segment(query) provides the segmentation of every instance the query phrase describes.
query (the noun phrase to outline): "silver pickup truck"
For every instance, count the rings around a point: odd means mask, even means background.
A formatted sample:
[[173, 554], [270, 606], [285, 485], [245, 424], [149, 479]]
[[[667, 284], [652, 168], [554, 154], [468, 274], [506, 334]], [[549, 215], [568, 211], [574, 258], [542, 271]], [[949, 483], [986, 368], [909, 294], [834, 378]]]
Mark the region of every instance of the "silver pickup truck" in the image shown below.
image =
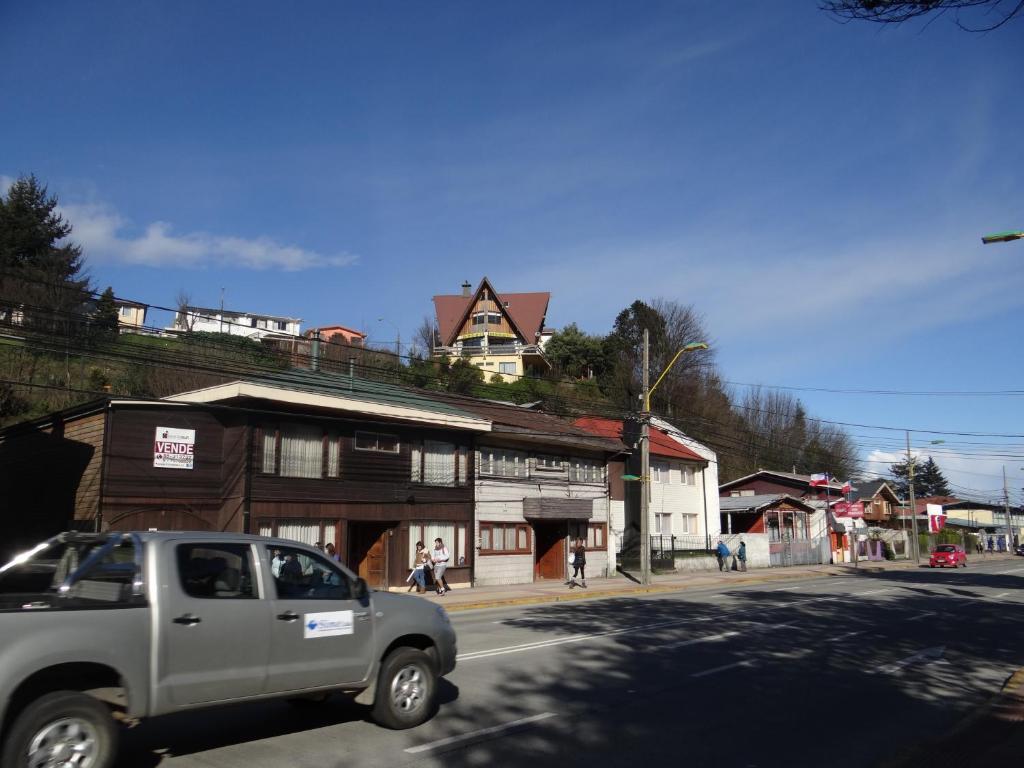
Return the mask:
[[350, 691], [360, 703], [371, 705], [374, 720], [389, 728], [410, 728], [428, 719], [435, 709], [438, 679], [455, 668], [456, 636], [444, 610], [416, 597], [369, 591], [365, 582], [317, 550], [292, 541], [237, 534], [200, 532], [122, 532], [105, 534], [62, 533], [0, 567], [0, 761], [2, 768], [55, 766], [106, 768], [114, 762], [118, 738], [118, 723], [219, 704], [275, 697], [303, 700]]

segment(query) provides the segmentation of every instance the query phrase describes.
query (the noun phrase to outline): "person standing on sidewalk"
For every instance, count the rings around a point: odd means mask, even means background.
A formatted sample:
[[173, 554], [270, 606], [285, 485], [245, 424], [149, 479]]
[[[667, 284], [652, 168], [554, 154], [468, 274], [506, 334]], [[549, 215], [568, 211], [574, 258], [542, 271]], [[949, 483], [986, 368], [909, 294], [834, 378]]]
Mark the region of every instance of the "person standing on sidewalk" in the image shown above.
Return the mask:
[[436, 538], [434, 542], [434, 548], [432, 552], [431, 559], [433, 563], [433, 571], [434, 581], [437, 588], [437, 594], [442, 595], [451, 590], [444, 575], [447, 568], [450, 557], [450, 551], [445, 547], [441, 538]]
[[745, 542], [741, 541], [737, 551], [737, 558], [739, 562], [739, 570], [743, 572], [747, 571], [746, 562], [747, 558], [746, 553], [746, 547]]
[[719, 540], [716, 550], [716, 556], [720, 571], [727, 571], [728, 567], [728, 558], [730, 555], [730, 551], [723, 541]]
[[581, 579], [582, 583], [578, 585], [586, 589], [585, 569], [586, 559], [586, 548], [583, 539], [577, 538], [573, 549], [574, 555], [573, 563], [574, 571], [569, 584], [570, 589], [577, 586], [576, 579], [578, 575]]

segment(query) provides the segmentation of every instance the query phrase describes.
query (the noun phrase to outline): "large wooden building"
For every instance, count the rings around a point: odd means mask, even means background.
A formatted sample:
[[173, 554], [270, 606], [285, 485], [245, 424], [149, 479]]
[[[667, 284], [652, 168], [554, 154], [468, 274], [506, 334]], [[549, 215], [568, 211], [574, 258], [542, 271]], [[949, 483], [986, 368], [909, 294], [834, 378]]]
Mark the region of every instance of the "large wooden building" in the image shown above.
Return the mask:
[[[448, 579], [452, 586], [514, 581], [564, 576], [566, 537], [579, 534], [594, 543], [593, 568], [603, 571], [607, 530], [607, 481], [601, 468], [616, 445], [587, 434], [554, 417], [512, 406], [445, 396], [320, 372], [292, 371], [240, 380], [158, 400], [105, 399], [0, 431], [0, 557], [64, 530], [222, 530], [257, 533], [335, 546], [343, 562], [379, 589], [405, 586], [416, 542], [441, 538], [451, 551]], [[494, 506], [492, 488], [500, 479], [493, 453], [499, 448], [530, 461], [530, 470], [516, 479], [514, 492]]]

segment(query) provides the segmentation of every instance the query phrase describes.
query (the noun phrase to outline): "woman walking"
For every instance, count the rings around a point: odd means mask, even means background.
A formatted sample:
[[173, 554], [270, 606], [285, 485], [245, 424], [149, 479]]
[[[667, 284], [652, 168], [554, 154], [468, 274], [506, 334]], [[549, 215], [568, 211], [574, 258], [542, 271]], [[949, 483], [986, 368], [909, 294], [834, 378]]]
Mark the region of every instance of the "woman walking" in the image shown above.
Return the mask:
[[411, 576], [414, 582], [410, 586], [408, 591], [410, 591], [415, 587], [418, 593], [425, 592], [426, 584], [426, 575], [425, 570], [430, 561], [430, 556], [425, 550], [425, 545], [421, 541], [416, 543]]
[[449, 591], [450, 588], [444, 576], [450, 556], [449, 550], [445, 547], [441, 538], [434, 539], [434, 548], [431, 555], [431, 560], [433, 564], [433, 569], [434, 581], [437, 588], [437, 594], [442, 595]]
[[[569, 586], [571, 590], [574, 586], [580, 586], [586, 588], [585, 570], [586, 558], [586, 548], [582, 538], [576, 538], [573, 550], [574, 554], [573, 565], [574, 571]], [[578, 585], [576, 581], [578, 575], [581, 579], [581, 583]]]

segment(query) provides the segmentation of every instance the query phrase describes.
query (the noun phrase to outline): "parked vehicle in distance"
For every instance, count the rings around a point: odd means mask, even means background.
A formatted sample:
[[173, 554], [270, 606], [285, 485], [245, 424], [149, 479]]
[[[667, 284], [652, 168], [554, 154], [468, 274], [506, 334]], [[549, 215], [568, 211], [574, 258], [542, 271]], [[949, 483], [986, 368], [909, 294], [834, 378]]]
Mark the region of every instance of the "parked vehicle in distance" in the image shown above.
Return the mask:
[[967, 567], [967, 558], [966, 553], [963, 547], [959, 545], [945, 544], [940, 544], [931, 552], [929, 560], [929, 566], [933, 568], [950, 566], [957, 567]]
[[1014, 551], [1016, 555], [1020, 556], [1024, 556], [1024, 544], [1020, 544], [1016, 546]]
[[108, 768], [114, 761], [119, 733], [115, 719], [128, 722], [180, 711], [266, 698], [317, 699], [336, 692], [354, 694], [379, 724], [396, 729], [418, 726], [435, 712], [439, 678], [455, 668], [456, 636], [444, 609], [413, 596], [369, 591], [365, 581], [311, 547], [292, 541], [239, 534], [207, 532], [113, 532], [100, 534], [65, 533], [46, 541], [0, 568], [0, 767], [56, 766]]

